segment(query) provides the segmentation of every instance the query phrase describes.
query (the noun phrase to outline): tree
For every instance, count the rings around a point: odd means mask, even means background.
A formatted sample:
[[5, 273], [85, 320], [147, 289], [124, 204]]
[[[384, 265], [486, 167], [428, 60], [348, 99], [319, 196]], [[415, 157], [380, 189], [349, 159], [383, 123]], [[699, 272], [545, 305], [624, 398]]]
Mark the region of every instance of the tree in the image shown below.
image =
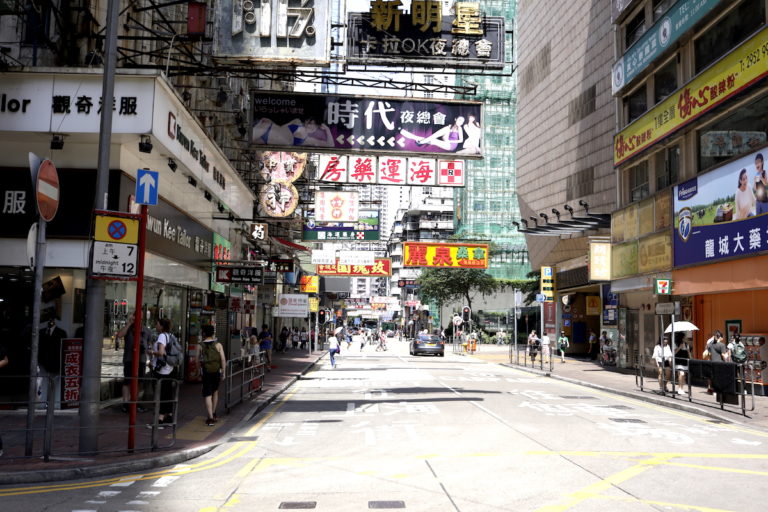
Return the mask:
[[419, 293], [422, 300], [435, 303], [440, 307], [446, 303], [459, 300], [463, 298], [467, 306], [472, 307], [470, 292], [478, 292], [484, 296], [493, 293], [499, 289], [500, 285], [499, 281], [481, 269], [428, 268], [423, 270], [417, 281], [419, 285]]

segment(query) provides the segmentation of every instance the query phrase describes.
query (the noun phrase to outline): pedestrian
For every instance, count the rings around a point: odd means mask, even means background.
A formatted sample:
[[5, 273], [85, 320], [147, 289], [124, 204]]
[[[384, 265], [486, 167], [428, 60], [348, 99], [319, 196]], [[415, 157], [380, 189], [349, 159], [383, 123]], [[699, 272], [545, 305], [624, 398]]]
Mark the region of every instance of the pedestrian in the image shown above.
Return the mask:
[[291, 343], [291, 349], [294, 350], [298, 348], [300, 339], [298, 331], [295, 327], [293, 328], [292, 328], [290, 337]]
[[560, 352], [561, 363], [565, 363], [565, 354], [567, 350], [570, 346], [569, 339], [563, 330], [561, 330], [560, 335], [558, 339], [558, 348]]
[[690, 347], [685, 339], [681, 337], [675, 348], [675, 369], [677, 373], [678, 383], [678, 388], [677, 393], [681, 395], [685, 394], [684, 390], [686, 383], [686, 375], [688, 371], [688, 363], [691, 356], [691, 351]]
[[156, 326], [158, 335], [152, 347], [148, 352], [148, 355], [152, 356], [151, 364], [156, 381], [155, 392], [159, 389], [160, 401], [159, 414], [157, 420], [159, 428], [164, 428], [164, 424], [172, 424], [173, 420], [172, 415], [174, 406], [173, 401], [174, 380], [178, 380], [178, 374], [175, 366], [166, 363], [166, 346], [170, 340], [171, 321], [167, 318], [162, 318], [157, 321]]
[[359, 329], [353, 337], [353, 341], [355, 341], [359, 344], [360, 348], [361, 353], [364, 349], [366, 342], [366, 338], [364, 334], [363, 334]]
[[222, 345], [216, 339], [214, 335], [215, 330], [213, 325], [207, 324], [201, 327], [202, 336], [203, 336], [201, 352], [202, 394], [207, 414], [205, 425], [212, 426], [219, 420], [216, 412], [218, 401], [218, 391], [220, 382], [226, 377], [226, 359]]
[[283, 326], [281, 331], [279, 335], [279, 342], [278, 351], [285, 353], [287, 349], [287, 342], [290, 334], [286, 326]]
[[728, 362], [733, 362], [741, 364], [745, 362], [747, 358], [744, 344], [740, 339], [740, 334], [735, 332], [727, 346], [729, 356], [728, 358]]
[[258, 355], [260, 350], [258, 337], [257, 335], [256, 328], [251, 328], [251, 334], [249, 337], [249, 356], [253, 357]]
[[[9, 360], [7, 352], [4, 346], [0, 343], [0, 370], [1, 370], [9, 365]], [[4, 455], [3, 454], [3, 442], [0, 434], [0, 456]]]
[[672, 352], [670, 346], [669, 347], [670, 340], [668, 336], [664, 336], [662, 341], [655, 346], [652, 357], [656, 365], [658, 372], [658, 379], [660, 388], [664, 393], [668, 392], [667, 383], [671, 378], [671, 372]]
[[335, 355], [340, 353], [340, 343], [336, 335], [332, 335], [328, 337], [329, 353], [330, 360], [331, 362], [332, 368], [336, 368], [336, 364]]
[[504, 332], [505, 331], [501, 330], [497, 332], [496, 337], [496, 345], [504, 345], [505, 341], [505, 337]]
[[530, 356], [532, 364], [535, 364], [535, 360], [539, 350], [541, 343], [540, 339], [533, 330], [530, 336], [529, 334], [528, 347], [528, 352]]
[[37, 391], [38, 400], [46, 407], [48, 399], [49, 380], [53, 381], [54, 385], [55, 401], [58, 402], [61, 395], [60, 388], [61, 379], [56, 378], [61, 374], [62, 364], [61, 358], [62, 348], [62, 340], [68, 337], [66, 331], [57, 325], [57, 318], [53, 317], [47, 321], [47, 326], [39, 331], [38, 373], [39, 372]]
[[301, 350], [305, 350], [307, 346], [307, 344], [309, 340], [309, 336], [307, 332], [306, 327], [302, 327], [300, 334], [299, 332], [300, 348]]
[[[131, 401], [130, 386], [132, 378], [134, 347], [135, 319], [135, 311], [129, 315], [127, 322], [116, 335], [116, 339], [124, 338], [123, 357], [123, 372], [124, 378], [122, 386], [122, 397], [123, 403], [121, 407], [122, 412], [127, 413], [129, 410], [129, 405]], [[146, 374], [147, 354], [147, 348], [150, 346], [152, 337], [151, 331], [147, 327], [142, 325], [141, 328], [139, 351], [138, 380], [137, 389], [141, 390], [141, 384]], [[145, 408], [141, 406], [137, 406], [138, 412], [146, 412]]]
[[[724, 342], [724, 338], [722, 332], [718, 330], [716, 330], [711, 338], [707, 342], [707, 349], [709, 353], [710, 360], [714, 362], [727, 362], [730, 357], [730, 353]], [[712, 382], [712, 379], [707, 379], [708, 386], [707, 393], [710, 394], [714, 393]]]
[[551, 340], [549, 336], [547, 331], [545, 330], [541, 338], [541, 342], [542, 362], [549, 365], [550, 359], [550, 352]]
[[261, 351], [264, 352], [267, 371], [272, 371], [270, 370], [275, 367], [272, 364], [272, 348], [273, 340], [272, 335], [268, 328], [267, 324], [263, 324], [262, 329], [258, 336]]
[[530, 350], [534, 340], [538, 339], [537, 335], [536, 330], [532, 330], [528, 337], [528, 339], [526, 345], [526, 356], [530, 356]]
[[590, 329], [590, 333], [588, 341], [589, 343], [589, 350], [588, 355], [591, 360], [597, 360], [598, 355], [600, 350], [600, 346], [598, 342], [597, 337], [594, 331]]

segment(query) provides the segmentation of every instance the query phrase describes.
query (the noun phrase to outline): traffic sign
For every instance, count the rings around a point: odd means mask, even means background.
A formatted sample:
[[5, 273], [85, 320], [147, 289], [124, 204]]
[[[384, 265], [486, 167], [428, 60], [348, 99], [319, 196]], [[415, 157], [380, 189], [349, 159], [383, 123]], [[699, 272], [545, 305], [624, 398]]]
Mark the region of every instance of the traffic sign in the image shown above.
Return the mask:
[[538, 293], [537, 295], [536, 293], [536, 302], [542, 303], [545, 302], [547, 297], [543, 294], [542, 293]]
[[671, 315], [675, 313], [675, 302], [667, 302], [665, 303], [657, 303], [655, 306], [655, 313], [658, 315]]
[[137, 274], [137, 246], [133, 244], [126, 244], [95, 241], [93, 248], [93, 256], [91, 269], [92, 273], [104, 276], [129, 277], [135, 277]]
[[159, 173], [148, 169], [138, 169], [137, 173], [136, 188], [135, 192], [136, 204], [157, 205], [158, 199]]
[[59, 182], [57, 170], [53, 163], [49, 160], [43, 160], [37, 172], [36, 187], [36, 198], [39, 215], [46, 221], [49, 222], [55, 217], [59, 204]]
[[453, 325], [454, 325], [458, 327], [459, 325], [460, 327], [463, 322], [461, 316], [457, 315], [455, 315], [452, 320]]
[[95, 217], [95, 223], [94, 238], [98, 241], [126, 244], [137, 244], [139, 231], [139, 219], [129, 217], [97, 213]]

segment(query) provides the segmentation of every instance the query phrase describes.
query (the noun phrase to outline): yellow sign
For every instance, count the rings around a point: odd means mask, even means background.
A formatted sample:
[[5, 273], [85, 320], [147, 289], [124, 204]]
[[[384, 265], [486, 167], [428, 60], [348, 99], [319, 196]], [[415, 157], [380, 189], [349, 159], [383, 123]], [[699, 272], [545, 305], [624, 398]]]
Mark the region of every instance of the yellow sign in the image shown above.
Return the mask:
[[318, 312], [319, 310], [319, 298], [314, 297], [310, 297], [308, 298], [309, 304], [309, 311], [312, 312]]
[[303, 293], [319, 293], [319, 276], [309, 276], [305, 275], [300, 277], [300, 291]]
[[586, 295], [586, 316], [595, 316], [600, 315], [601, 305], [600, 296], [594, 295]]
[[540, 287], [540, 293], [544, 295], [545, 299], [545, 302], [554, 302], [555, 282], [555, 271], [554, 267], [548, 266], [541, 266]]
[[616, 244], [612, 246], [612, 252], [611, 256], [612, 262], [612, 278], [616, 279], [637, 274], [638, 272], [638, 243], [636, 240], [622, 244]]
[[95, 215], [95, 226], [94, 239], [99, 241], [128, 244], [138, 244], [139, 220], [135, 218], [128, 218], [120, 216], [115, 216], [100, 214]]
[[614, 139], [614, 165], [619, 165], [728, 99], [768, 74], [768, 28], [765, 28], [731, 53], [715, 64], [665, 100], [617, 134]]
[[589, 244], [590, 253], [589, 254], [589, 281], [611, 281], [611, 244], [607, 243], [600, 243], [594, 242]]
[[649, 236], [639, 240], [638, 255], [638, 272], [643, 273], [667, 270], [671, 269], [672, 265], [672, 239], [669, 231]]
[[457, 268], [471, 268], [484, 269], [488, 268], [488, 255], [489, 249], [488, 244], [464, 244], [404, 242], [404, 267], [434, 267]]

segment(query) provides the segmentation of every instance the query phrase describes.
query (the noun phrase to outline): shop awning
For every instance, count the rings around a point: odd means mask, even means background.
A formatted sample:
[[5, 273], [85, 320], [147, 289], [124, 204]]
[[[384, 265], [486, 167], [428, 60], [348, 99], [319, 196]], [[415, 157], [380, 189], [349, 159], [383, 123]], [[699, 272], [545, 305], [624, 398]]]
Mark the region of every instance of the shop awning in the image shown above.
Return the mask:
[[274, 236], [270, 236], [271, 239], [279, 244], [292, 249], [301, 251], [310, 252], [310, 249], [306, 247], [281, 238]]

